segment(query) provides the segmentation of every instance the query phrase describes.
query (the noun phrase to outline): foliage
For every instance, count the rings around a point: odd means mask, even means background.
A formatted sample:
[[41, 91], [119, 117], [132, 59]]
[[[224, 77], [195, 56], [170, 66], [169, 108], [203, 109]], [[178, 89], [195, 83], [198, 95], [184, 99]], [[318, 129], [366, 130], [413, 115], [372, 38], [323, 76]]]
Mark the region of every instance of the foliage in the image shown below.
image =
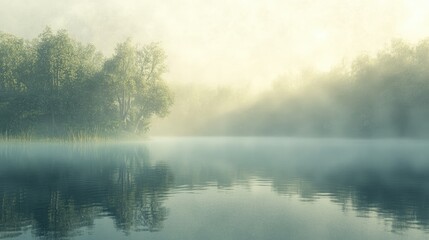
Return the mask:
[[115, 54], [107, 60], [96, 49], [92, 44], [85, 45], [73, 39], [63, 30], [54, 33], [50, 28], [46, 28], [37, 38], [31, 41], [27, 41], [8, 34], [0, 33], [0, 132], [11, 134], [18, 134], [33, 132], [37, 134], [66, 136], [69, 132], [83, 131], [113, 133], [124, 130], [142, 133], [148, 130], [148, 125], [153, 115], [165, 116], [172, 103], [172, 96], [162, 77], [166, 70], [165, 61], [165, 54], [158, 44], [149, 44], [139, 48], [129, 40], [118, 45]]
[[[214, 120], [210, 125], [210, 129], [203, 129], [210, 134], [257, 135], [321, 136], [344, 137], [429, 137], [429, 131], [429, 67], [429, 39], [412, 46], [402, 41], [393, 41], [390, 46], [374, 56], [363, 55], [359, 57], [348, 67], [341, 66], [327, 73], [305, 72], [295, 79], [284, 77], [275, 82], [273, 89], [268, 92], [256, 101], [253, 105], [243, 108]], [[220, 119], [224, 124], [219, 125]]]
[[141, 48], [132, 44], [130, 40], [127, 41], [117, 46], [114, 56], [106, 62], [103, 70], [108, 79], [113, 91], [112, 97], [118, 106], [119, 110], [119, 119], [123, 129], [139, 132], [146, 129], [148, 122], [153, 115], [165, 116], [172, 102], [172, 98], [168, 88], [162, 80], [162, 74], [166, 71], [165, 60], [165, 55], [161, 48], [155, 44], [148, 45]]

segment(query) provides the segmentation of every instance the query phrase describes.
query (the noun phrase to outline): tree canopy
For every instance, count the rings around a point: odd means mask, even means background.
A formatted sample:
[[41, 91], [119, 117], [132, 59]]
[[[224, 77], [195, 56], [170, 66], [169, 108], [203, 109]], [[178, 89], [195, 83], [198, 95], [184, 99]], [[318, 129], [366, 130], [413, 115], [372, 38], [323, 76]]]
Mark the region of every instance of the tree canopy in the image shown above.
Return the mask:
[[162, 77], [166, 70], [166, 56], [159, 44], [155, 43], [139, 46], [130, 40], [118, 44], [112, 57], [106, 59], [92, 44], [83, 44], [69, 36], [65, 30], [53, 31], [47, 27], [36, 39], [28, 41], [9, 34], [0, 33], [0, 130], [4, 133], [19, 134], [23, 132], [29, 132], [46, 135], [62, 135], [72, 131], [79, 131], [105, 133], [117, 133], [123, 131], [138, 133], [143, 133], [148, 130], [151, 118], [155, 115], [162, 117], [166, 115], [173, 101], [171, 92]]
[[[243, 135], [280, 135], [352, 137], [416, 137], [427, 138], [429, 134], [429, 77], [429, 39], [412, 45], [400, 40], [392, 41], [390, 45], [373, 56], [363, 55], [359, 57], [349, 66], [341, 66], [326, 73], [305, 73], [291, 81], [286, 77], [279, 79], [271, 90], [248, 108], [237, 111], [223, 118], [226, 123], [227, 127], [221, 126], [232, 134]], [[211, 127], [211, 132], [221, 128]]]

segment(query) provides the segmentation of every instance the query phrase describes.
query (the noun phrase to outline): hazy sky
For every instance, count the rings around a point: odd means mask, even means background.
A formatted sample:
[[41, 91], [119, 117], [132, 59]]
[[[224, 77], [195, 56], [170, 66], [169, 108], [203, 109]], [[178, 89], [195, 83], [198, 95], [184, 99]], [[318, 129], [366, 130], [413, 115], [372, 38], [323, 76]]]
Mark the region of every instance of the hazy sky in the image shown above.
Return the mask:
[[130, 36], [137, 42], [146, 43], [153, 41], [161, 42], [168, 55], [169, 73], [166, 77], [170, 81], [189, 81], [218, 84], [247, 83], [266, 84], [285, 73], [294, 73], [300, 69], [313, 67], [324, 70], [343, 61], [348, 61], [359, 53], [363, 52], [372, 53], [386, 45], [392, 38], [402, 38], [414, 42], [429, 36], [429, 1], [390, 0], [231, 0], [46, 0], [0, 0], [0, 31], [11, 33], [26, 38], [36, 37], [47, 24], [55, 29], [65, 28], [76, 38], [82, 41], [93, 43], [107, 55], [112, 53], [116, 43]]

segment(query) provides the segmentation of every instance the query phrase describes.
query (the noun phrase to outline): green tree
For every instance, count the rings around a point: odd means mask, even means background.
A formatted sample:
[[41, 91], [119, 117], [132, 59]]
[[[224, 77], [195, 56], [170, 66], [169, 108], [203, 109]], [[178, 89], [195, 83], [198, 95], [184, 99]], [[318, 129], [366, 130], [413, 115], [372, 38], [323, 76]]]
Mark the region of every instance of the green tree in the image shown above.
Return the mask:
[[33, 69], [34, 56], [31, 45], [23, 40], [12, 35], [0, 33], [0, 117], [0, 129], [3, 131], [12, 130], [12, 129], [16, 130], [23, 121], [23, 116], [31, 115], [31, 103], [27, 96], [28, 89], [27, 85], [31, 76], [31, 72]]
[[48, 28], [40, 35], [35, 47], [36, 48], [35, 79], [33, 89], [38, 100], [41, 111], [45, 114], [39, 119], [40, 123], [50, 121], [49, 128], [57, 132], [60, 128], [63, 132], [69, 129], [87, 130], [95, 128], [101, 125], [106, 125], [109, 118], [104, 113], [108, 113], [108, 99], [107, 84], [106, 80], [101, 77], [100, 73], [103, 67], [104, 59], [101, 53], [99, 53], [93, 45], [84, 45], [69, 37], [66, 31], [60, 30], [55, 34]]
[[12, 35], [0, 33], [0, 131], [11, 133], [27, 132], [33, 130], [44, 135], [63, 135], [72, 130], [89, 132], [93, 130], [97, 132], [110, 132], [122, 129], [137, 132], [147, 129], [149, 121], [153, 115], [164, 116], [172, 102], [171, 94], [162, 77], [166, 70], [164, 52], [156, 43], [139, 47], [133, 44], [129, 40], [118, 45], [114, 56], [106, 61], [100, 52], [92, 45], [85, 45], [71, 38], [65, 30], [54, 32], [47, 27], [37, 38], [31, 41], [26, 41]]
[[172, 95], [162, 78], [162, 76], [166, 71], [165, 61], [166, 57], [163, 50], [156, 44], [152, 44], [141, 47], [135, 45], [129, 40], [117, 45], [115, 53], [112, 58], [106, 61], [104, 68], [104, 72], [109, 80], [118, 112], [118, 118], [121, 123], [123, 129], [136, 132], [146, 131], [151, 117], [154, 115], [164, 117], [172, 103]]
[[48, 27], [40, 36], [36, 48], [36, 52], [37, 56], [36, 61], [36, 89], [39, 93], [41, 104], [48, 116], [50, 117], [52, 130], [53, 129], [57, 128], [56, 119], [61, 118], [67, 110], [65, 104], [69, 99], [67, 100], [69, 87], [73, 85], [77, 78], [78, 67], [79, 63], [79, 56], [76, 48], [76, 44], [68, 35], [64, 30], [58, 31], [55, 35]]

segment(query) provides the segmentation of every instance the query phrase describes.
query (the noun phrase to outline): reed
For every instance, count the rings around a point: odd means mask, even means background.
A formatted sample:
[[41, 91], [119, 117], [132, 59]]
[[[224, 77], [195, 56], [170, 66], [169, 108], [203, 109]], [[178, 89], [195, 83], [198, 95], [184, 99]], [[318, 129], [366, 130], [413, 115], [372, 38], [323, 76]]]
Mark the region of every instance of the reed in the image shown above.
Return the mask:
[[82, 143], [112, 142], [121, 141], [130, 141], [138, 140], [147, 139], [148, 135], [143, 135], [131, 133], [126, 131], [116, 132], [106, 130], [106, 129], [93, 128], [82, 130], [70, 129], [59, 134], [55, 134], [55, 135], [47, 133], [33, 131], [29, 131], [16, 133], [11, 133], [7, 131], [0, 133], [0, 143], [11, 143], [13, 142], [18, 143], [41, 142], [64, 143], [73, 143], [77, 144]]

